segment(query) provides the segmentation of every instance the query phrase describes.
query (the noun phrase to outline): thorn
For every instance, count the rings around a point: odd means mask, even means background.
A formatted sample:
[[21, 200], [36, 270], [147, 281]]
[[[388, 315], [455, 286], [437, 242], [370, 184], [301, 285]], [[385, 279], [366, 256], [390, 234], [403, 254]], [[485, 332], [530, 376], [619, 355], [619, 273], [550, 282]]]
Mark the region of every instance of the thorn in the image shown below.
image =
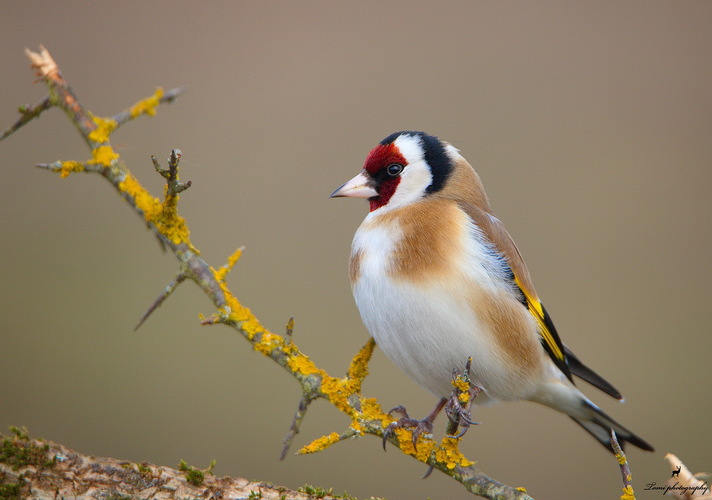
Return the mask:
[[217, 324], [218, 323], [222, 323], [224, 322], [222, 318], [216, 314], [214, 314], [209, 318], [203, 319], [200, 324], [204, 326]]
[[305, 393], [302, 397], [299, 403], [298, 408], [294, 415], [292, 423], [283, 441], [284, 445], [280, 455], [280, 460], [284, 460], [295, 436], [299, 432], [299, 428], [307, 410], [309, 405], [314, 400]]
[[44, 111], [52, 107], [51, 101], [49, 95], [35, 105], [21, 105], [18, 109], [18, 111], [21, 115], [13, 125], [0, 134], [0, 141], [8, 137], [24, 125], [33, 119], [38, 117]]
[[295, 320], [294, 322], [294, 317], [292, 314], [289, 319], [287, 323], [286, 327], [287, 345], [291, 345], [292, 341], [292, 337], [294, 328]]
[[170, 103], [174, 101], [175, 99], [188, 90], [189, 86], [185, 86], [181, 87], [175, 88], [164, 93], [163, 97], [160, 100], [161, 104], [165, 102]]
[[179, 193], [191, 187], [192, 183], [192, 181], [188, 180], [187, 182], [183, 183], [177, 183], [174, 189], [175, 193]]
[[57, 161], [58, 162], [50, 163], [44, 163], [36, 164], [35, 167], [43, 169], [50, 170], [54, 172], [59, 172], [61, 169], [61, 162]]
[[182, 156], [182, 151], [174, 147], [171, 151], [169, 158], [167, 159], [169, 163], [169, 167], [172, 174], [174, 174], [177, 169], [179, 163]]
[[163, 177], [167, 179], [169, 178], [170, 172], [167, 170], [161, 168], [160, 164], [156, 155], [151, 155], [151, 157], [150, 158], [153, 164], [155, 170]]
[[136, 332], [146, 320], [168, 297], [177, 287], [181, 283], [187, 278], [187, 275], [181, 272], [171, 281], [144, 314], [134, 329]]

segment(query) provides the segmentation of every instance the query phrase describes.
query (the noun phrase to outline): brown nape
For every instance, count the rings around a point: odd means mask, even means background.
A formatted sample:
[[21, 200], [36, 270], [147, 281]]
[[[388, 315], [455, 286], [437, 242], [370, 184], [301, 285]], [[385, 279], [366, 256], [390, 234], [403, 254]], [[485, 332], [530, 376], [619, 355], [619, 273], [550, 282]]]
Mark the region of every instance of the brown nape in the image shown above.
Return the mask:
[[506, 259], [512, 271], [528, 294], [533, 298], [539, 299], [531, 281], [530, 275], [525, 263], [514, 242], [504, 226], [494, 215], [480, 178], [476, 171], [464, 158], [460, 157], [455, 162], [455, 167], [447, 184], [441, 191], [431, 196], [436, 199], [447, 199], [456, 201], [465, 212], [482, 231], [484, 235]]
[[444, 187], [439, 191], [430, 195], [434, 198], [442, 198], [473, 205], [487, 213], [492, 214], [490, 203], [479, 176], [472, 166], [464, 159], [464, 158], [460, 157], [454, 160], [454, 168]]

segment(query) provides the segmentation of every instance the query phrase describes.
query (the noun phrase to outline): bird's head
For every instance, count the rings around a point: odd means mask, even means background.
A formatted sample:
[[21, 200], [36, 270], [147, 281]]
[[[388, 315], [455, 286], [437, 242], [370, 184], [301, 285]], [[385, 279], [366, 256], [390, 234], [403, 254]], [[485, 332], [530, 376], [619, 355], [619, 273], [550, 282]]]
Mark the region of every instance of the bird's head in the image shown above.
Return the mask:
[[459, 155], [455, 148], [437, 138], [418, 131], [400, 131], [392, 134], [385, 138], [368, 154], [362, 171], [331, 194], [331, 197], [347, 197], [368, 198], [371, 212], [381, 209], [392, 209], [410, 204], [442, 189], [453, 171], [455, 160]]

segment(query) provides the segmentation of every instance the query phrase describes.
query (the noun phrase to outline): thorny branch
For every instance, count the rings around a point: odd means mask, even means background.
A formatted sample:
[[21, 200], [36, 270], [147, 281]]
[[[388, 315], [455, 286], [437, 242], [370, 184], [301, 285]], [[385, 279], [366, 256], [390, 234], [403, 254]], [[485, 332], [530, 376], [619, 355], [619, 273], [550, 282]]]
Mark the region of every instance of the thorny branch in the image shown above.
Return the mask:
[[[58, 107], [65, 112], [91, 150], [92, 158], [85, 161], [63, 161], [37, 166], [60, 173], [64, 177], [76, 172], [92, 172], [101, 174], [145, 221], [165, 248], [173, 253], [179, 261], [179, 272], [142, 317], [137, 328], [185, 279], [190, 279], [207, 294], [217, 309], [215, 313], [201, 322], [206, 325], [220, 323], [229, 326], [247, 339], [255, 349], [270, 358], [287, 371], [302, 385], [302, 399], [284, 443], [283, 457], [297, 432], [310, 403], [317, 399], [325, 399], [351, 418], [350, 426], [342, 433], [332, 432], [301, 448], [299, 454], [317, 452], [347, 438], [369, 434], [381, 437], [393, 419], [383, 412], [375, 399], [365, 397], [361, 392], [361, 385], [368, 372], [368, 364], [375, 345], [372, 339], [353, 357], [345, 378], [332, 377], [314, 364], [292, 341], [293, 320], [288, 324], [286, 337], [272, 333], [231, 293], [225, 282], [227, 275], [239, 258], [242, 248], [238, 249], [221, 268], [214, 268], [205, 261], [191, 241], [187, 225], [177, 210], [179, 194], [190, 186], [190, 181], [183, 183], [178, 180], [179, 150], [173, 150], [168, 160], [169, 168], [163, 170], [154, 155], [152, 160], [155, 170], [167, 180], [165, 199], [161, 201], [148, 192], [122, 161], [110, 144], [110, 136], [118, 127], [142, 115], [153, 116], [160, 104], [173, 102], [185, 89], [181, 87], [164, 93], [160, 88], [151, 96], [112, 117], [102, 118], [94, 115], [83, 107], [62, 75], [58, 66], [44, 47], [38, 52], [26, 51], [38, 76], [48, 87], [50, 95], [35, 106], [21, 108], [21, 118], [0, 136], [0, 140], [10, 135], [50, 107]], [[459, 437], [445, 436], [439, 443], [427, 436], [421, 436], [416, 449], [413, 445], [412, 430], [399, 429], [387, 440], [406, 454], [452, 477], [472, 493], [494, 499], [531, 499], [522, 488], [513, 488], [488, 477], [458, 450]]]

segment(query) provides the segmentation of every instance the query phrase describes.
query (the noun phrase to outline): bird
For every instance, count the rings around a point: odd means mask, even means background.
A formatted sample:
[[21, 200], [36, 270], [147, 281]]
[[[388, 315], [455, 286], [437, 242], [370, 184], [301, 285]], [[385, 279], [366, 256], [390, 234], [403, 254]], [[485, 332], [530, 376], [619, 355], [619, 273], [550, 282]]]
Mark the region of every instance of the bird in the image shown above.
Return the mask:
[[576, 376], [616, 399], [623, 400], [621, 392], [582, 362], [561, 340], [549, 314], [536, 293], [527, 267], [511, 236], [493, 212], [479, 175], [454, 146], [426, 132], [405, 130], [390, 134], [370, 151], [360, 173], [335, 190], [330, 197], [364, 198], [369, 201], [369, 211], [353, 237], [348, 269], [353, 295], [364, 325], [386, 356], [413, 380], [439, 398], [436, 407], [422, 420], [411, 419], [403, 406], [392, 409], [404, 416], [384, 432], [384, 442], [395, 426], [412, 427], [414, 444], [421, 433], [431, 433], [434, 419], [445, 407], [457, 430], [458, 421], [465, 431], [472, 421], [467, 408], [459, 407], [453, 391], [453, 371], [460, 371], [470, 357], [469, 382], [475, 406], [522, 400], [538, 403], [569, 416], [608, 450], [614, 451], [610, 442], [613, 429], [621, 445], [627, 443], [652, 452], [654, 447], [602, 411], [573, 383]]

